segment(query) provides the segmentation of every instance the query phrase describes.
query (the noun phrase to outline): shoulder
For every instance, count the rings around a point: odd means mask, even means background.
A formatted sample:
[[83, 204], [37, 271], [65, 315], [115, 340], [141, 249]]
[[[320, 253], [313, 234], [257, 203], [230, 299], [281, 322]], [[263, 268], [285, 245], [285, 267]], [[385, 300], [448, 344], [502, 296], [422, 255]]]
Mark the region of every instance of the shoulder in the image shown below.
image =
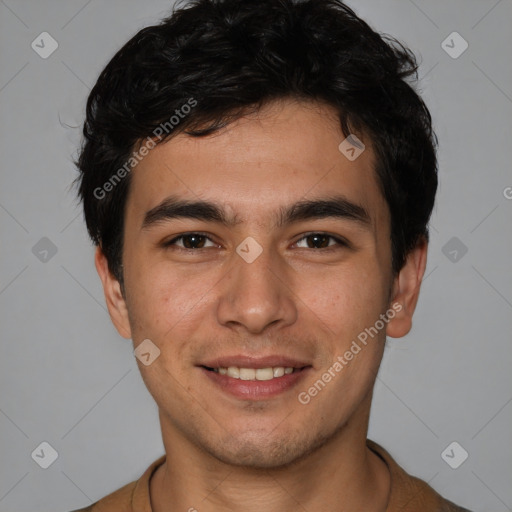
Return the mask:
[[393, 512], [397, 511], [406, 512], [470, 512], [469, 510], [461, 507], [445, 499], [424, 481], [405, 472], [394, 460], [386, 450], [373, 441], [367, 440], [367, 445], [369, 449], [380, 457], [387, 464], [391, 478], [391, 488], [389, 501], [388, 512]]
[[149, 486], [151, 477], [158, 467], [165, 462], [167, 456], [163, 455], [149, 466], [139, 479], [124, 486], [87, 507], [71, 511], [69, 512], [131, 512], [151, 509], [150, 500], [150, 491]]

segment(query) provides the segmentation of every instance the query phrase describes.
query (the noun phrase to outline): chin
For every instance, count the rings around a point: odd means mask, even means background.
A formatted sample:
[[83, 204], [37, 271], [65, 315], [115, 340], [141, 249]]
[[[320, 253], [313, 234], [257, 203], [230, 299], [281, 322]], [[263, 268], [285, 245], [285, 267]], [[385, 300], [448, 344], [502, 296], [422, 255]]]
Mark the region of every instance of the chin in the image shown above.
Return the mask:
[[283, 467], [289, 465], [302, 456], [302, 450], [294, 444], [275, 441], [270, 443], [266, 442], [262, 447], [262, 443], [247, 441], [239, 441], [223, 447], [219, 446], [214, 447], [210, 452], [213, 456], [225, 463], [234, 466], [256, 469], [267, 469]]
[[319, 432], [316, 437], [308, 437], [304, 431], [300, 434], [299, 432], [276, 435], [266, 431], [261, 433], [252, 432], [244, 436], [231, 436], [216, 443], [210, 441], [201, 447], [211, 455], [226, 464], [242, 468], [261, 469], [277, 469], [292, 465], [298, 462], [327, 442], [332, 436], [321, 436]]

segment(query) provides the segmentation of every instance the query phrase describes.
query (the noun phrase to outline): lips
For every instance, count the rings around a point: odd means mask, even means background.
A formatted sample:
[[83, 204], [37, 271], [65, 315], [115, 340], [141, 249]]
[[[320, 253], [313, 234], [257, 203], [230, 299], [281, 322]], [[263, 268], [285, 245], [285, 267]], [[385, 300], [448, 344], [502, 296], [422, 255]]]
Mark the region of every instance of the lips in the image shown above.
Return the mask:
[[243, 400], [262, 400], [269, 399], [288, 390], [297, 385], [313, 367], [305, 361], [286, 356], [276, 355], [255, 358], [248, 356], [237, 355], [221, 357], [206, 361], [198, 366], [206, 377], [224, 392]]
[[258, 369], [273, 367], [279, 367], [301, 369], [311, 365], [306, 361], [295, 358], [282, 355], [271, 355], [263, 357], [255, 357], [240, 355], [236, 355], [234, 356], [230, 356], [220, 357], [202, 362], [198, 365], [206, 368], [213, 369], [235, 367], [241, 368]]

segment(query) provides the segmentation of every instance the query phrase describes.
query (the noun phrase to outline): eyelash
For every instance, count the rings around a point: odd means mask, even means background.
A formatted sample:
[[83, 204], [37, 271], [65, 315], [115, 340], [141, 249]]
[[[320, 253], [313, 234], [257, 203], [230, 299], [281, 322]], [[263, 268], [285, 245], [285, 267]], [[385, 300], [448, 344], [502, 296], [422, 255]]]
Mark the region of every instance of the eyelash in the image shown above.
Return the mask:
[[[304, 235], [294, 243], [296, 244], [311, 236], [318, 235], [326, 237], [335, 241], [338, 247], [334, 246], [330, 246], [323, 248], [310, 248], [316, 252], [323, 251], [328, 251], [342, 247], [350, 247], [349, 243], [341, 238], [335, 236], [328, 233], [318, 232], [309, 232]], [[200, 251], [202, 248], [191, 249], [183, 247], [175, 246], [176, 242], [183, 241], [184, 238], [192, 236], [198, 236], [203, 237], [212, 242], [214, 241], [205, 233], [199, 232], [188, 232], [180, 235], [163, 244], [165, 248], [174, 246], [180, 250], [194, 252]]]

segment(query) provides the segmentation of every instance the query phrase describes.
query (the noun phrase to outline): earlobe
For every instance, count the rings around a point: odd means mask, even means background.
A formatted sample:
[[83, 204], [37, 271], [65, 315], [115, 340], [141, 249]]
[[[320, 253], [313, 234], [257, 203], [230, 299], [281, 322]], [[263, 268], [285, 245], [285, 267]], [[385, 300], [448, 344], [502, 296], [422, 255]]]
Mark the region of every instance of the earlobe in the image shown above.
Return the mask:
[[108, 267], [107, 259], [100, 247], [97, 247], [95, 254], [95, 265], [99, 276], [102, 282], [106, 302], [110, 317], [114, 325], [121, 336], [127, 339], [131, 338], [131, 332], [128, 313], [125, 300], [122, 293], [119, 281], [113, 276]]
[[420, 289], [426, 266], [428, 243], [423, 237], [417, 244], [408, 254], [404, 265], [394, 280], [392, 298], [389, 306], [396, 312], [395, 316], [388, 322], [386, 334], [391, 337], [397, 338], [405, 336], [410, 330], [412, 326], [412, 318], [418, 301]]

